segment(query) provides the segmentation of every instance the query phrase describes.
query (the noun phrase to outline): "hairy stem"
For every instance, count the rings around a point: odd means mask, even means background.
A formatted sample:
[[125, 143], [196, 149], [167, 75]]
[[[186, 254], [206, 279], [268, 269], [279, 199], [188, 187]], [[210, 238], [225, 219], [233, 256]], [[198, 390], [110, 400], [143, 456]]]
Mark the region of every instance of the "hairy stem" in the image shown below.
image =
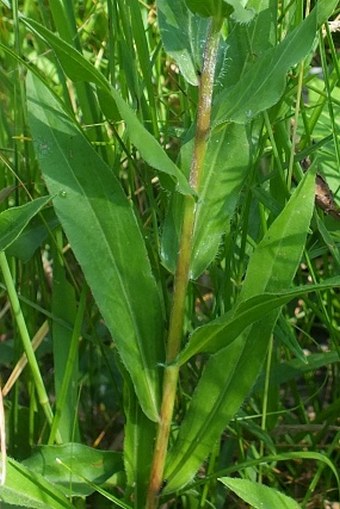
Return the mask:
[[[185, 303], [189, 278], [190, 263], [192, 250], [192, 241], [195, 216], [195, 199], [191, 196], [184, 196], [184, 210], [176, 271], [175, 275], [173, 299], [167, 344], [166, 361], [163, 383], [163, 394], [160, 415], [160, 420], [158, 428], [148, 491], [146, 509], [155, 509], [158, 505], [158, 497], [162, 488], [165, 463], [176, 394], [179, 370], [179, 366], [174, 363], [179, 352], [183, 333], [183, 327], [185, 311]], [[199, 194], [200, 185], [207, 145], [207, 140], [210, 129], [213, 88], [220, 29], [223, 20], [212, 18], [206, 44], [202, 73], [200, 77], [198, 111], [193, 156], [190, 171], [190, 183], [194, 191]]]

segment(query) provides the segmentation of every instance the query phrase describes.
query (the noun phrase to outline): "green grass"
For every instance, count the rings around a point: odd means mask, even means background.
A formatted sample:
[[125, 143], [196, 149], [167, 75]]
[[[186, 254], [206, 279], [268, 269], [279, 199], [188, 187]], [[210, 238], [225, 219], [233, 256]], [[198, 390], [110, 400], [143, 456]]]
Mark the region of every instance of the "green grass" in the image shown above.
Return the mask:
[[[339, 115], [340, 108], [338, 34], [322, 23], [339, 15], [338, 2], [248, 2], [248, 10], [240, 9], [223, 22], [217, 9], [210, 28], [208, 19], [190, 12], [184, 0], [149, 2], [135, 0], [50, 2], [1, 2], [0, 11], [0, 370], [4, 399], [6, 438], [8, 459], [6, 484], [0, 487], [1, 506], [154, 509], [161, 506], [180, 509], [261, 507], [319, 508], [339, 500], [339, 356], [340, 352]], [[322, 177], [327, 195], [316, 198], [315, 173]], [[206, 9], [212, 9], [220, 2], [206, 2]], [[194, 12], [198, 3], [187, 2]]]

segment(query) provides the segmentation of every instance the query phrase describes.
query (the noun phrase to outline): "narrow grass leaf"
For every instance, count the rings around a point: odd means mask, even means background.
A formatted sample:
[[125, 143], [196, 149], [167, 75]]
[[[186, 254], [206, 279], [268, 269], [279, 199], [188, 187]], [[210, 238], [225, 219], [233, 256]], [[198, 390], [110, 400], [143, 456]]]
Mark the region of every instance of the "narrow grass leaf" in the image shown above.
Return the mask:
[[129, 487], [133, 487], [135, 507], [137, 508], [145, 506], [147, 489], [150, 473], [152, 457], [150, 453], [154, 445], [156, 433], [156, 424], [147, 419], [142, 411], [135, 395], [130, 381], [125, 380], [124, 389], [124, 411], [126, 420], [126, 424], [124, 430], [124, 464], [127, 477], [127, 482]]
[[256, 509], [272, 509], [275, 507], [281, 509], [299, 509], [301, 506], [291, 498], [281, 493], [275, 489], [246, 479], [240, 479], [228, 477], [224, 477], [219, 479], [219, 480], [245, 502], [249, 504]]
[[23, 205], [7, 209], [0, 214], [0, 251], [7, 249], [20, 235], [31, 220], [51, 199], [50, 195], [38, 198]]
[[159, 403], [159, 364], [162, 360], [162, 314], [158, 290], [152, 274], [143, 238], [131, 205], [114, 175], [101, 159], [76, 125], [65, 113], [59, 102], [44, 84], [30, 73], [27, 81], [29, 120], [38, 159], [50, 193], [55, 196], [53, 201], [56, 212], [81, 266], [99, 308], [117, 346], [124, 363], [130, 374], [143, 409], [150, 419], [157, 420]]
[[[210, 356], [197, 387], [175, 443], [169, 453], [165, 476], [168, 482], [164, 492], [171, 492], [180, 488], [191, 480], [202, 463], [209, 453], [228, 422], [233, 417], [252, 388], [263, 364], [271, 334], [277, 318], [279, 311], [274, 311], [248, 328], [229, 345]], [[314, 206], [315, 175], [308, 172], [281, 213], [272, 224], [268, 231], [251, 256], [244, 285], [243, 297], [249, 297], [260, 294], [265, 291], [279, 291], [290, 286], [302, 255]], [[259, 285], [255, 289], [255, 280]]]
[[74, 507], [68, 500], [61, 490], [38, 473], [30, 471], [30, 469], [10, 458], [9, 457], [7, 465], [7, 471], [6, 486], [0, 486], [0, 497], [1, 501], [8, 504], [17, 505], [21, 507], [27, 507], [31, 509], [46, 509], [47, 506], [50, 509], [74, 509]]
[[177, 181], [178, 185], [178, 191], [184, 194], [194, 194], [188, 182], [181, 171], [169, 157], [161, 146], [148, 130], [144, 127], [131, 107], [124, 101], [120, 95], [110, 84], [101, 72], [80, 54], [77, 50], [58, 37], [46, 28], [35, 21], [27, 18], [22, 18], [22, 21], [35, 33], [46, 41], [53, 49], [56, 53], [67, 75], [74, 81], [84, 81], [94, 83], [99, 89], [98, 97], [101, 103], [104, 113], [111, 117], [110, 112], [114, 111], [118, 108], [120, 115], [127, 125], [129, 136], [132, 142], [138, 149], [143, 159], [151, 166], [156, 169], [169, 175]]
[[[44, 477], [48, 481], [54, 484], [67, 496], [87, 496], [95, 490], [84, 481], [83, 477], [97, 484], [102, 484], [115, 473], [123, 471], [124, 469], [122, 454], [118, 452], [98, 450], [78, 443], [67, 443], [60, 446], [41, 446], [34, 451], [33, 455], [23, 461], [23, 465], [33, 472]], [[63, 463], [68, 466], [69, 470], [64, 468]]]
[[317, 25], [317, 9], [314, 9], [310, 15], [297, 27], [285, 37], [281, 43], [259, 56], [252, 66], [249, 66], [238, 82], [229, 87], [225, 87], [216, 98], [213, 110], [213, 124], [216, 125], [228, 121], [243, 123], [247, 122], [261, 112], [277, 103], [284, 92], [286, 75], [290, 68], [307, 56], [311, 49], [315, 37]]
[[68, 280], [64, 264], [61, 255], [63, 243], [61, 228], [56, 234], [56, 242], [59, 248], [59, 253], [53, 245], [53, 272], [51, 313], [69, 324], [74, 330], [67, 329], [61, 325], [59, 321], [53, 321], [51, 329], [53, 341], [54, 378], [55, 388], [55, 414], [50, 433], [49, 444], [54, 444], [56, 429], [60, 432], [63, 442], [69, 442], [79, 439], [77, 425], [77, 401], [79, 388], [78, 383], [79, 376], [78, 367], [78, 346], [85, 304], [85, 293], [87, 288], [84, 284], [78, 308], [78, 312], [74, 286]]
[[[276, 366], [275, 370], [271, 375], [274, 384], [282, 384], [298, 378], [304, 373], [315, 372], [323, 367], [338, 363], [340, 362], [340, 354], [336, 351], [332, 351], [328, 352], [316, 353], [311, 354], [306, 357], [307, 363], [299, 359], [293, 359]], [[262, 390], [264, 379], [261, 375], [256, 383], [255, 390], [258, 391]]]
[[261, 295], [257, 295], [241, 302], [239, 306], [232, 311], [203, 326], [198, 328], [192, 333], [186, 346], [179, 356], [178, 363], [183, 364], [196, 354], [205, 352], [214, 353], [228, 345], [234, 340], [250, 325], [260, 320], [267, 314], [296, 298], [308, 293], [318, 291], [330, 289], [340, 286], [340, 277], [337, 276], [316, 285], [306, 285], [290, 289], [276, 294], [265, 293]]
[[[329, 467], [335, 478], [339, 487], [340, 481], [338, 471], [333, 462], [324, 454], [312, 451], [308, 451], [300, 450], [302, 451], [286, 452], [276, 452], [275, 454], [262, 456], [255, 459], [246, 460], [223, 469], [216, 473], [211, 477], [219, 477], [224, 476], [242, 471], [254, 466], [267, 465], [271, 463], [275, 463], [282, 461], [286, 462], [289, 461], [296, 461], [309, 460], [313, 462], [318, 462], [323, 463]], [[201, 484], [199, 480], [197, 484]]]

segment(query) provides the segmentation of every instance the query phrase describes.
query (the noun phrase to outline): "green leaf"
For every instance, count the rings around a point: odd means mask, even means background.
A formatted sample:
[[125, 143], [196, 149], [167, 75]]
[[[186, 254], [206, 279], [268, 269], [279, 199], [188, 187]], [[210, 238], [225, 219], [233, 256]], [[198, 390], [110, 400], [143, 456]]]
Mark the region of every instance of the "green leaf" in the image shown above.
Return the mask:
[[147, 489], [150, 473], [152, 458], [151, 452], [154, 446], [156, 433], [156, 425], [145, 417], [136, 398], [131, 386], [131, 382], [125, 378], [124, 391], [124, 411], [126, 422], [124, 429], [124, 465], [127, 476], [128, 486], [134, 488], [134, 500], [136, 508], [144, 507], [146, 502]]
[[[84, 478], [96, 484], [102, 484], [114, 474], [124, 470], [122, 453], [110, 451], [104, 451], [88, 447], [78, 443], [68, 443], [60, 446], [41, 446], [27, 459], [23, 461], [24, 466], [30, 469], [30, 471], [40, 475], [48, 481], [55, 484], [65, 495], [72, 496], [86, 496], [93, 493], [94, 489], [85, 482]], [[67, 470], [64, 465], [68, 466]]]
[[[226, 17], [233, 11], [232, 7], [222, 0], [207, 0], [202, 2], [202, 0], [184, 0], [189, 8], [194, 14], [198, 14], [204, 17], [212, 17], [210, 16], [219, 17]], [[232, 2], [228, 2], [229, 4]]]
[[339, 3], [338, 0], [319, 0], [317, 4], [317, 8], [318, 10], [317, 15], [317, 19], [318, 27], [319, 27], [324, 23], [327, 21], [327, 20], [333, 13], [337, 7]]
[[68, 117], [55, 97], [39, 79], [29, 73], [27, 81], [29, 121], [38, 159], [47, 185], [51, 194], [55, 196], [53, 201], [56, 212], [81, 266], [99, 308], [117, 346], [124, 363], [131, 376], [143, 410], [151, 420], [158, 420], [159, 396], [159, 363], [163, 361], [162, 328], [162, 313], [157, 286], [152, 274], [143, 238], [131, 205], [111, 170], [100, 158], [74, 122]]
[[240, 303], [240, 305], [235, 307], [233, 311], [228, 313], [195, 330], [191, 336], [186, 346], [179, 356], [178, 361], [181, 365], [188, 361], [194, 354], [206, 352], [214, 353], [228, 345], [233, 341], [250, 325], [260, 320], [266, 315], [297, 297], [311, 292], [334, 288], [340, 285], [340, 277], [338, 276], [314, 285], [307, 285], [301, 286], [277, 293], [265, 293], [254, 296]]
[[[301, 377], [302, 373], [314, 372], [320, 368], [340, 361], [340, 357], [337, 351], [333, 351], [329, 352], [311, 354], [306, 357], [306, 362], [299, 359], [293, 359], [276, 366], [275, 370], [272, 374], [271, 377], [274, 383], [281, 384], [286, 383], [292, 380]], [[261, 375], [256, 383], [255, 390], [258, 391], [262, 390], [264, 383], [264, 379]]]
[[291, 282], [295, 274], [298, 262], [301, 258], [307, 233], [309, 221], [314, 208], [314, 201], [310, 199], [315, 195], [315, 174], [313, 170], [309, 170], [297, 188], [284, 209], [271, 225], [268, 231], [251, 256], [242, 288], [238, 304], [247, 299], [263, 292], [279, 292], [284, 290]]
[[232, 7], [232, 12], [231, 16], [234, 20], [235, 22], [240, 23], [249, 23], [252, 19], [254, 17], [255, 13], [252, 9], [248, 9], [244, 7], [248, 4], [248, 0], [223, 0], [224, 2], [225, 3]]
[[201, 68], [201, 63], [205, 42], [208, 25], [208, 21], [200, 16], [192, 14], [187, 8], [184, 0], [157, 0], [158, 20], [162, 41], [166, 51], [177, 63], [184, 78], [193, 86], [198, 86], [199, 83], [197, 71]]
[[45, 196], [40, 198], [39, 198], [20, 206], [7, 209], [0, 214], [0, 251], [7, 249], [19, 236], [33, 217], [51, 200], [51, 196]]
[[[55, 440], [55, 431], [58, 430], [62, 438], [63, 443], [79, 440], [79, 431], [77, 421], [79, 391], [78, 384], [79, 378], [78, 355], [77, 347], [81, 333], [85, 304], [84, 302], [87, 288], [85, 283], [82, 290], [82, 296], [79, 300], [78, 309], [74, 285], [69, 282], [63, 260], [60, 255], [63, 245], [63, 234], [61, 229], [55, 234], [56, 244], [52, 246], [51, 253], [53, 260], [53, 273], [51, 307], [52, 316], [57, 317], [70, 325], [70, 329], [65, 328], [59, 321], [53, 320], [50, 329], [53, 340], [53, 354], [55, 399], [55, 413], [48, 444], [53, 444]], [[65, 379], [69, 381], [65, 389]]]
[[[199, 198], [197, 202], [193, 238], [193, 246], [190, 270], [190, 279], [196, 279], [214, 259], [220, 244], [222, 234], [227, 230], [229, 220], [233, 213], [238, 200], [240, 191], [245, 178], [249, 163], [249, 143], [244, 125], [229, 124], [215, 130], [209, 139], [201, 185], [198, 192]], [[163, 262], [170, 272], [174, 272], [176, 266], [179, 242], [179, 234], [183, 211], [183, 198], [177, 195], [172, 198], [166, 219], [162, 239], [162, 254]], [[182, 148], [182, 165], [187, 174], [189, 171], [193, 147], [193, 139]]]
[[243, 123], [247, 122], [260, 113], [277, 103], [283, 94], [286, 83], [286, 75], [290, 68], [295, 65], [308, 55], [312, 47], [316, 33], [317, 25], [317, 11], [315, 7], [312, 12], [302, 23], [286, 36], [282, 42], [261, 55], [256, 59], [253, 65], [249, 66], [240, 79], [230, 86], [225, 87], [221, 93], [216, 97], [213, 109], [213, 124], [216, 125], [228, 121]]
[[32, 471], [28, 468], [12, 459], [8, 458], [7, 467], [7, 474], [5, 486], [0, 486], [0, 500], [5, 503], [26, 507], [33, 509], [65, 509], [74, 509], [74, 507], [58, 487], [48, 481], [41, 475]]
[[237, 0], [185, 0], [190, 10], [194, 13], [204, 17], [211, 17], [220, 18], [232, 15], [233, 19], [238, 23], [247, 23], [253, 18], [254, 12], [245, 8], [247, 1]]
[[[165, 474], [168, 483], [164, 490], [165, 493], [175, 491], [189, 482], [211, 450], [225, 427], [238, 410], [254, 384], [263, 363], [272, 331], [276, 321], [279, 311], [274, 311], [248, 328], [233, 342], [210, 357], [196, 389], [174, 445], [169, 453]], [[272, 224], [251, 257], [239, 304], [247, 298], [269, 291], [280, 291], [290, 286], [301, 257], [314, 207], [315, 176], [311, 172], [307, 172], [304, 178], [281, 213]]]
[[36, 250], [40, 247], [51, 231], [52, 231], [60, 224], [58, 219], [55, 214], [53, 207], [49, 206], [41, 210], [39, 214], [35, 216], [25, 228], [20, 235], [6, 250], [6, 255], [13, 256], [25, 262], [31, 259]]
[[227, 487], [242, 499], [256, 509], [271, 509], [275, 508], [282, 509], [299, 509], [301, 506], [291, 498], [270, 487], [245, 479], [239, 479], [228, 477], [218, 479]]
[[277, 35], [277, 7], [274, 2], [267, 0], [259, 2], [253, 2], [258, 13], [251, 23], [245, 24], [236, 23], [225, 41], [225, 52], [223, 60], [222, 68], [216, 80], [215, 92], [216, 96], [225, 87], [229, 88], [237, 83], [243, 76], [247, 69], [252, 67], [256, 59], [275, 46]]
[[122, 98], [119, 93], [115, 90], [101, 73], [72, 46], [68, 44], [43, 26], [31, 19], [21, 17], [22, 21], [33, 31], [50, 45], [56, 53], [67, 75], [74, 81], [84, 81], [94, 83], [99, 89], [98, 98], [104, 103], [104, 111], [109, 115], [110, 111], [118, 109], [121, 116], [126, 124], [131, 141], [138, 149], [142, 157], [148, 164], [156, 169], [169, 175], [177, 181], [178, 185], [178, 191], [184, 194], [193, 194], [193, 192], [184, 176], [172, 160], [168, 156], [156, 139], [145, 129], [132, 109]]

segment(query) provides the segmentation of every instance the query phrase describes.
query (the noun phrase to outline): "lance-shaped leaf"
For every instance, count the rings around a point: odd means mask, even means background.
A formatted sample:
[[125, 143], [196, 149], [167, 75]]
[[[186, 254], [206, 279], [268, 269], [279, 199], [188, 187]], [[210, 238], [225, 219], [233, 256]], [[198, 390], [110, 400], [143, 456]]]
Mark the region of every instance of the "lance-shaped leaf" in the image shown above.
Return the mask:
[[175, 163], [171, 160], [158, 142], [142, 124], [133, 110], [122, 98], [119, 93], [115, 90], [100, 71], [80, 54], [75, 48], [64, 41], [34, 20], [26, 18], [21, 18], [24, 23], [35, 33], [46, 41], [53, 49], [56, 53], [63, 67], [66, 74], [74, 81], [84, 81], [94, 83], [98, 88], [98, 97], [101, 102], [102, 109], [109, 118], [112, 118], [112, 112], [118, 110], [128, 129], [129, 136], [132, 142], [137, 148], [145, 161], [151, 166], [161, 172], [165, 173], [177, 181], [178, 187], [178, 191], [184, 194], [194, 194], [186, 179]]
[[[249, 144], [245, 127], [237, 124], [228, 124], [214, 131], [209, 139], [202, 180], [198, 194], [199, 198], [196, 207], [195, 221], [193, 233], [193, 244], [190, 271], [190, 277], [195, 280], [212, 261], [216, 255], [223, 233], [228, 229], [228, 223], [238, 201], [240, 191], [245, 178], [249, 163]], [[162, 256], [164, 264], [171, 272], [175, 272], [179, 242], [179, 234], [183, 211], [183, 198], [177, 194], [172, 200], [165, 222], [162, 240]], [[193, 143], [191, 139], [182, 149], [182, 165], [187, 174], [189, 171]]]
[[141, 405], [148, 418], [158, 420], [159, 397], [158, 393], [159, 383], [158, 363], [162, 361], [162, 313], [157, 286], [152, 274], [144, 241], [131, 205], [110, 168], [101, 159], [74, 122], [67, 116], [59, 102], [46, 86], [35, 75], [29, 74], [27, 79], [29, 121], [39, 163], [50, 193], [55, 197], [53, 201], [56, 212], [80, 264], [97, 303], [133, 381]]
[[284, 93], [286, 76], [287, 72], [296, 64], [306, 57], [310, 51], [314, 40], [317, 26], [317, 8], [279, 44], [261, 55], [255, 61], [253, 65], [249, 66], [238, 82], [226, 88], [216, 97], [213, 109], [213, 124], [216, 125], [228, 121], [243, 123], [247, 122], [261, 112], [277, 103]]
[[[185, 0], [157, 0], [158, 23], [163, 44], [166, 51], [176, 62], [185, 80], [195, 86], [199, 86], [199, 73], [202, 67], [203, 57], [209, 24], [208, 19], [196, 14], [192, 13], [188, 8]], [[218, 52], [216, 70], [216, 76], [219, 76], [227, 46], [221, 36]]]
[[229, 88], [240, 80], [248, 67], [254, 66], [254, 61], [276, 44], [277, 30], [277, 6], [270, 0], [261, 0], [261, 2], [257, 2], [256, 9], [258, 13], [251, 23], [244, 24], [236, 23], [225, 41], [226, 48], [222, 68], [216, 81], [215, 92], [216, 95], [227, 86]]
[[219, 480], [244, 501], [251, 505], [255, 509], [273, 509], [274, 507], [282, 509], [301, 509], [301, 506], [291, 498], [268, 486], [251, 481], [247, 479], [240, 479], [228, 477], [220, 478]]
[[33, 217], [51, 200], [51, 196], [45, 196], [40, 198], [39, 198], [20, 206], [7, 209], [0, 214], [0, 251], [7, 249], [19, 236]]
[[[272, 331], [279, 312], [274, 311], [247, 329], [233, 342], [210, 357], [197, 387], [175, 443], [169, 454], [165, 477], [169, 481], [164, 492], [171, 492], [180, 488], [190, 481], [210, 451], [230, 419], [234, 416], [249, 393], [258, 375], [263, 363]], [[250, 260], [244, 286], [243, 297], [247, 298], [268, 291], [279, 291], [290, 286], [301, 258], [314, 206], [315, 175], [308, 171], [305, 177], [281, 213], [272, 224], [263, 239], [256, 248]]]
[[256, 295], [242, 302], [231, 311], [211, 322], [203, 326], [196, 329], [192, 334], [186, 346], [179, 356], [178, 361], [181, 365], [188, 361], [192, 356], [202, 352], [214, 353], [228, 345], [233, 341], [250, 325], [260, 320], [266, 315], [295, 298], [311, 292], [331, 289], [340, 285], [340, 277], [336, 276], [319, 284], [299, 286], [288, 290], [273, 294], [265, 293], [261, 295]]
[[124, 469], [122, 455], [121, 453], [112, 451], [105, 451], [88, 447], [79, 443], [68, 443], [58, 446], [41, 446], [35, 450], [31, 456], [23, 461], [23, 465], [36, 474], [43, 476], [46, 480], [54, 484], [67, 496], [86, 496], [93, 493], [94, 489], [89, 484], [84, 482], [84, 478], [96, 484], [102, 484], [110, 477], [114, 474]]
[[0, 500], [4, 503], [22, 507], [27, 507], [31, 509], [46, 509], [47, 506], [50, 509], [74, 509], [74, 506], [69, 501], [62, 491], [39, 474], [32, 471], [28, 468], [12, 459], [8, 459], [6, 482], [4, 486], [0, 486]]
[[185, 0], [157, 0], [158, 21], [163, 44], [167, 53], [176, 61], [184, 78], [191, 84], [195, 86], [199, 85], [198, 75], [197, 71], [201, 68], [201, 62], [208, 23], [206, 19], [192, 13], [186, 5]]

